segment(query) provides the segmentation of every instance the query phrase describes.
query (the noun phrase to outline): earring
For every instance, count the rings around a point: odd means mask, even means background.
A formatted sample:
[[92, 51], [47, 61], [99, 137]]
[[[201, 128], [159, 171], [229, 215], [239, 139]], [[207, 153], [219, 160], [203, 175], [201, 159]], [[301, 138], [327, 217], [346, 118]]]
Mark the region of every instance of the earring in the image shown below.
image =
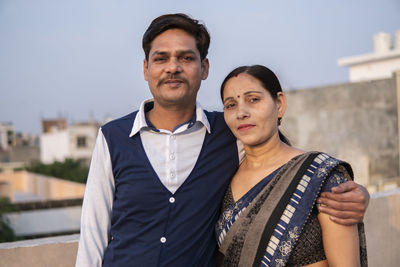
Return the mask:
[[278, 120], [277, 124], [278, 122], [278, 126], [280, 126], [281, 125], [282, 117], [279, 117]]

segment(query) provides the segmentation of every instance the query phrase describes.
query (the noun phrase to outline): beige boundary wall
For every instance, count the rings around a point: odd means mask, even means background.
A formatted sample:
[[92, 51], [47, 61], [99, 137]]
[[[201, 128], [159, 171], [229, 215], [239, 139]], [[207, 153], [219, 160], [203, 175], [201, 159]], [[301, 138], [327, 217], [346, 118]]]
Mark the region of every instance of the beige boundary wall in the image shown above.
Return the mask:
[[[400, 188], [389, 192], [376, 193], [372, 195], [369, 207], [365, 219], [365, 225], [367, 237], [368, 255], [369, 266], [372, 267], [378, 266], [395, 267], [399, 266], [400, 258], [399, 248], [400, 246]], [[77, 243], [79, 239], [79, 235], [71, 235], [57, 237], [16, 242], [6, 243], [0, 244], [0, 267], [18, 267], [22, 266], [37, 267], [65, 267], [74, 266], [77, 248]]]
[[8, 183], [11, 191], [7, 194], [3, 192], [4, 195], [8, 195], [12, 203], [14, 200], [14, 196], [16, 192], [23, 193], [28, 193], [39, 197], [44, 200], [57, 200], [70, 199], [83, 198], [85, 189], [85, 185], [83, 184], [42, 175], [23, 171], [19, 171], [15, 172], [10, 172], [0, 173], [0, 181]]

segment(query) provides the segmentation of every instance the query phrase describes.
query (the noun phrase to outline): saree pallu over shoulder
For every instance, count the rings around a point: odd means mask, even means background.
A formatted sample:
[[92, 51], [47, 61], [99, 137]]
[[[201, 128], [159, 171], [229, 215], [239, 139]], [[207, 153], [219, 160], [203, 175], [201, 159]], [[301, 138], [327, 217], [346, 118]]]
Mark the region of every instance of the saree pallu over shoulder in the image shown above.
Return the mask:
[[[320, 152], [308, 152], [291, 160], [281, 168], [272, 180], [264, 187], [247, 208], [243, 211], [230, 228], [228, 232], [223, 235], [219, 252], [224, 255], [220, 266], [285, 266], [290, 255], [310, 214], [323, 185], [332, 170], [337, 169], [344, 173], [348, 179], [352, 179], [353, 175], [350, 165]], [[366, 266], [366, 252], [361, 249], [361, 253], [364, 258], [362, 266]], [[365, 242], [365, 237], [361, 236], [359, 242]], [[360, 230], [358, 234], [364, 234]], [[361, 247], [365, 248], [365, 244]]]

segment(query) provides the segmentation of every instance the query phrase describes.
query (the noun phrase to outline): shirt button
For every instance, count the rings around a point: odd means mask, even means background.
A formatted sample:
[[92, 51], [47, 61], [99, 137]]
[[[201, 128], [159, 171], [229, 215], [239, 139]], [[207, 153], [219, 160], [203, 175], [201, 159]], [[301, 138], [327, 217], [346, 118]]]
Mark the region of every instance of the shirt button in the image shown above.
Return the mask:
[[176, 136], [175, 135], [171, 135], [170, 138], [172, 139], [176, 139]]
[[174, 177], [175, 176], [173, 172], [171, 172], [170, 175], [170, 177]]
[[160, 243], [165, 243], [166, 242], [166, 238], [165, 237], [161, 237], [160, 241], [162, 242]]
[[174, 203], [175, 202], [175, 198], [174, 197], [170, 197], [169, 200], [170, 203]]
[[170, 159], [172, 160], [176, 159], [175, 158], [174, 154], [170, 154]]

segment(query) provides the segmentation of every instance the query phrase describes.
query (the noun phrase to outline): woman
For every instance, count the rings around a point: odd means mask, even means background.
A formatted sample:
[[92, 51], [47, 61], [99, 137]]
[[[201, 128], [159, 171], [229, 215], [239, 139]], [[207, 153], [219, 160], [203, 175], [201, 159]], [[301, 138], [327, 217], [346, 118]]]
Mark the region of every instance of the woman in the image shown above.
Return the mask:
[[362, 227], [340, 225], [331, 221], [328, 215], [317, 212], [316, 199], [320, 193], [348, 180], [352, 179], [351, 167], [347, 164], [322, 153], [308, 152], [292, 147], [278, 129], [286, 108], [286, 99], [279, 82], [274, 73], [264, 66], [256, 65], [239, 67], [231, 72], [224, 80], [221, 87], [221, 96], [223, 101], [225, 121], [235, 135], [244, 145], [246, 156], [235, 174], [225, 195], [222, 214], [216, 226], [216, 234], [219, 245], [218, 262], [220, 266], [360, 266], [366, 266], [365, 242]]

